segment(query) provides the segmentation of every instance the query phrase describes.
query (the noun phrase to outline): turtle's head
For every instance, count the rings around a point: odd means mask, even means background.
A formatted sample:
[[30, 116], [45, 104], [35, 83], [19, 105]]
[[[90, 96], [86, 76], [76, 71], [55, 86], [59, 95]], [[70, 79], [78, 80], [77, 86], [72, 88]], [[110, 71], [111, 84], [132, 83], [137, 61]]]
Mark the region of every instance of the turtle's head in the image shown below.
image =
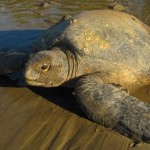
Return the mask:
[[48, 50], [42, 51], [32, 54], [31, 55], [26, 65], [25, 72], [25, 77], [27, 84], [35, 86], [50, 87], [54, 87], [58, 86], [62, 84], [66, 81], [68, 74], [68, 63], [66, 54], [58, 48], [53, 48], [52, 50]]

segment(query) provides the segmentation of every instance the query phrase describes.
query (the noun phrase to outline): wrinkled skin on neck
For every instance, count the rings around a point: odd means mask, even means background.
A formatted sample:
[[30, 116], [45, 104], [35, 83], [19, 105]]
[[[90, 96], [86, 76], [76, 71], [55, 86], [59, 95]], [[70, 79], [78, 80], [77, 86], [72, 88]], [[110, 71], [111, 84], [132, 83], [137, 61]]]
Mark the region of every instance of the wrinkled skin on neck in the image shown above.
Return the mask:
[[53, 87], [55, 87], [61, 85], [67, 81], [69, 77], [70, 78], [71, 78], [70, 74], [71, 71], [69, 66], [70, 64], [70, 60], [68, 60], [68, 54], [59, 48], [54, 47], [53, 49], [49, 50], [42, 51], [32, 54], [31, 55], [26, 65], [25, 72], [25, 77], [27, 84], [34, 86]]

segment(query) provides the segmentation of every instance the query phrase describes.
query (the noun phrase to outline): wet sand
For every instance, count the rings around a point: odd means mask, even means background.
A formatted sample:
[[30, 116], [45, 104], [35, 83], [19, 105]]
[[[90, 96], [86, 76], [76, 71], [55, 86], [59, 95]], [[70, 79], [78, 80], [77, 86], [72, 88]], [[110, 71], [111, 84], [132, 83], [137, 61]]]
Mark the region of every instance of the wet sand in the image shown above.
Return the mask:
[[135, 147], [130, 147], [132, 140], [117, 133], [110, 131], [110, 130], [87, 119], [81, 111], [76, 103], [75, 98], [72, 93], [72, 90], [61, 88], [48, 89], [28, 87], [28, 88], [17, 87], [13, 82], [5, 78], [1, 77], [0, 80], [0, 136], [0, 149], [3, 150], [69, 150], [89, 150], [91, 149], [98, 150], [150, 150], [150, 144], [141, 144]]
[[[0, 77], [0, 150], [92, 150], [90, 149], [99, 150], [150, 150], [150, 144], [142, 144], [135, 147], [130, 147], [133, 141], [125, 137], [91, 121], [82, 113], [76, 102], [71, 90], [63, 88], [48, 89], [28, 87], [28, 88], [17, 87], [15, 82], [13, 82], [6, 78]], [[35, 29], [46, 29], [49, 25], [42, 20], [46, 18], [55, 19], [60, 19], [62, 15], [70, 14], [72, 15], [84, 10], [99, 9], [106, 9], [109, 3], [114, 1], [112, 0], [96, 1], [92, 5], [87, 1], [80, 3], [71, 2], [66, 0], [62, 2], [57, 1], [48, 9], [38, 8], [37, 10], [42, 14], [41, 16], [33, 12], [33, 8], [37, 6], [38, 1], [18, 1], [14, 0], [9, 2], [2, 0], [0, 7], [1, 7], [0, 12], [1, 23], [0, 28], [1, 29], [0, 36], [0, 48], [17, 49], [30, 49], [30, 43], [39, 36], [41, 31]], [[142, 5], [137, 2], [132, 7], [132, 3], [130, 3], [131, 9], [131, 14], [133, 14], [149, 25], [150, 25], [150, 17], [149, 13], [150, 4], [149, 0], [142, 0], [146, 2], [146, 5]], [[139, 98], [144, 100], [150, 103], [150, 86], [140, 89], [134, 95]], [[20, 31], [20, 29], [24, 29], [24, 31]], [[130, 13], [130, 6], [128, 10]]]

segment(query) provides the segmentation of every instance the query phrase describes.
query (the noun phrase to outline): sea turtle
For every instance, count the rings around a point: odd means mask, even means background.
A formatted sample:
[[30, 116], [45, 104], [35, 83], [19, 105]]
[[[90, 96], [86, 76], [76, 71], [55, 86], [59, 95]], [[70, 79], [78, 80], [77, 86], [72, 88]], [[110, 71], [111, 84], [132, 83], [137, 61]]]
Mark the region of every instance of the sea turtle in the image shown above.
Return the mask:
[[142, 141], [150, 143], [150, 104], [143, 102], [132, 96], [133, 93], [140, 88], [146, 85], [150, 85], [150, 31], [148, 27], [133, 16], [120, 12], [109, 10], [94, 10], [92, 11], [87, 11], [66, 19], [62, 20], [45, 31], [45, 32], [41, 39], [36, 42], [38, 46], [34, 46], [33, 52], [28, 60], [26, 64], [24, 76], [26, 81], [29, 85], [46, 87], [67, 86], [75, 88], [75, 95], [78, 103], [83, 111], [90, 119], [137, 141]]

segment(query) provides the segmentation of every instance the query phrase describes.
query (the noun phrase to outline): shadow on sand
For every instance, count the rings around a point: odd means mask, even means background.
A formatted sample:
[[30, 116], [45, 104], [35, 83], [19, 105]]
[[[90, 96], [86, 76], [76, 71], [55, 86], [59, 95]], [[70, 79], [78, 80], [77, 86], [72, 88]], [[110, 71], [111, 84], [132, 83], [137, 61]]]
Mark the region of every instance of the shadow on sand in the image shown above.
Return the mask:
[[[84, 114], [79, 107], [79, 106], [76, 100], [74, 93], [73, 94], [74, 90], [72, 88], [60, 87], [51, 88], [33, 87], [32, 86], [26, 87], [19, 87], [16, 82], [17, 81], [12, 81], [6, 77], [4, 76], [0, 76], [0, 87], [5, 88], [5, 87], [10, 88], [16, 88], [16, 90], [20, 88], [27, 88], [38, 95], [39, 95], [45, 99], [46, 100], [51, 102], [64, 109], [77, 115], [81, 117], [89, 119]], [[17, 91], [16, 93], [13, 94], [17, 94]], [[25, 94], [24, 96], [26, 96]]]

